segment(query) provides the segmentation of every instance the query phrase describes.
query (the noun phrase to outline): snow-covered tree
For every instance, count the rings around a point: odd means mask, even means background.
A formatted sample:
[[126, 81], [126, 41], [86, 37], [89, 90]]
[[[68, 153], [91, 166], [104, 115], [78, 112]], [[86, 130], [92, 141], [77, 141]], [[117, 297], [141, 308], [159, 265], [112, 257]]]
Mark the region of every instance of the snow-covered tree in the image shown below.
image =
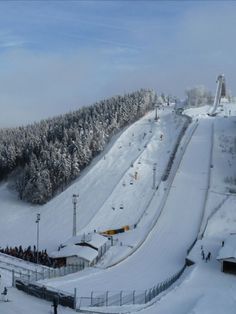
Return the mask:
[[157, 97], [153, 90], [142, 90], [137, 91], [123, 96], [116, 96], [99, 102], [91, 106], [84, 107], [76, 111], [24, 127], [0, 130], [0, 179], [4, 178], [14, 170], [19, 169], [16, 181], [16, 188], [19, 193], [19, 197], [33, 203], [41, 204], [47, 201], [60, 189], [64, 189], [71, 181], [78, 177], [82, 169], [84, 168], [91, 162], [92, 158], [102, 151], [113, 134], [143, 116], [148, 110], [152, 109]]
[[212, 104], [214, 99], [210, 91], [209, 91], [203, 86], [199, 86], [186, 90], [186, 94], [187, 98], [186, 100], [187, 106], [192, 107], [198, 107], [203, 105]]

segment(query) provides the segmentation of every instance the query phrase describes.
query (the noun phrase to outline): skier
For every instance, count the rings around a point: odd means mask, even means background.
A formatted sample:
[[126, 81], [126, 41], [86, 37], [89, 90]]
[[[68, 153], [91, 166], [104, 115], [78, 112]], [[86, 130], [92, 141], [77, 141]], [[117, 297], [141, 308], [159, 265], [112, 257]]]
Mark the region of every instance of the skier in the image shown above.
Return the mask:
[[203, 250], [201, 251], [202, 259], [203, 261], [205, 259], [205, 255]]
[[2, 296], [2, 300], [6, 302], [7, 300], [7, 289], [5, 286], [4, 289], [2, 293], [1, 292]]
[[206, 258], [206, 263], [209, 259], [210, 262], [211, 257], [211, 253], [209, 251], [208, 254]]

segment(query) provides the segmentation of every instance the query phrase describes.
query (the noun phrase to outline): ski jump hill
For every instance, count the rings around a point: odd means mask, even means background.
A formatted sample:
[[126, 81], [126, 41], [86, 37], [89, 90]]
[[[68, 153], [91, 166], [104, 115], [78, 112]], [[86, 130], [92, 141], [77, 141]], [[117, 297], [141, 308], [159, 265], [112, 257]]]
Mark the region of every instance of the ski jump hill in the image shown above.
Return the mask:
[[[234, 159], [234, 151], [230, 150], [227, 166], [223, 164], [222, 153], [228, 152], [231, 144], [236, 112], [235, 105], [227, 103], [220, 108], [219, 103], [209, 117], [209, 106], [186, 110], [187, 116], [176, 114], [172, 106], [163, 106], [158, 109], [158, 122], [155, 118], [155, 111], [151, 112], [123, 131], [91, 165], [73, 185], [45, 205], [38, 207], [19, 202], [6, 183], [1, 184], [0, 189], [1, 202], [0, 206], [2, 218], [0, 222], [1, 246], [12, 245], [34, 245], [36, 240], [36, 230], [35, 219], [37, 212], [41, 213], [40, 230], [40, 248], [55, 251], [59, 245], [72, 237], [73, 225], [73, 213], [72, 194], [79, 194], [77, 209], [77, 235], [86, 235], [93, 232], [100, 233], [109, 230], [118, 230], [125, 226], [129, 226], [124, 232], [111, 235], [113, 243], [98, 262], [92, 266], [71, 274], [34, 279], [31, 283], [55, 292], [68, 294], [74, 296], [74, 305], [77, 310], [116, 313], [139, 310], [150, 314], [158, 312], [165, 313], [201, 313], [203, 303], [208, 309], [213, 307], [212, 299], [198, 281], [211, 279], [214, 284], [220, 280], [230, 289], [236, 289], [230, 277], [225, 279], [214, 257], [225, 234], [235, 229], [232, 224], [226, 228], [227, 218], [219, 236], [215, 231], [219, 228], [217, 213], [233, 206], [234, 196], [229, 194], [224, 180], [232, 170]], [[12, 279], [10, 269], [13, 262], [0, 257], [0, 270], [3, 282], [10, 286]], [[32, 298], [11, 287], [9, 297], [23, 309], [23, 299], [25, 304], [31, 304]], [[211, 250], [214, 260], [209, 263], [201, 263], [200, 246]], [[36, 314], [43, 313], [47, 303], [37, 301]], [[191, 250], [191, 260], [196, 264], [188, 268], [184, 268], [187, 256]], [[12, 313], [13, 301], [4, 306], [5, 314]], [[15, 269], [28, 267], [30, 272], [32, 266], [21, 265], [14, 260]], [[61, 313], [72, 313], [73, 311], [60, 306]], [[228, 299], [222, 294], [222, 304], [226, 303]], [[200, 295], [194, 287], [202, 289]], [[219, 151], [220, 144], [225, 146]], [[174, 291], [179, 295], [175, 297]]]

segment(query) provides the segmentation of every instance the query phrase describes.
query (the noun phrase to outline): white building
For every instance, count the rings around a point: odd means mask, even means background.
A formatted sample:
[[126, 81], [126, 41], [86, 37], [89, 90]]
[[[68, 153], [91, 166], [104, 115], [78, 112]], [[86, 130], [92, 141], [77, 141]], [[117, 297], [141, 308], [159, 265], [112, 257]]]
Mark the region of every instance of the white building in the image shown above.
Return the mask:
[[95, 263], [96, 259], [97, 257], [98, 259], [98, 251], [89, 247], [82, 246], [70, 244], [64, 247], [63, 247], [59, 250], [51, 253], [50, 256], [52, 258], [59, 262], [59, 264], [68, 266], [71, 265], [79, 265], [87, 267]]
[[73, 244], [78, 246], [89, 247], [94, 249], [98, 251], [98, 255], [99, 257], [104, 254], [104, 253], [107, 249], [108, 243], [109, 243], [108, 238], [99, 234], [95, 232], [94, 233], [90, 233], [81, 235], [75, 236], [66, 241], [62, 246], [67, 246]]
[[108, 248], [108, 239], [102, 235], [95, 233], [92, 233], [74, 236], [61, 245], [58, 250], [49, 254], [50, 257], [54, 259], [56, 263], [60, 266], [77, 265], [85, 266], [86, 267], [95, 264], [101, 256], [105, 253]]

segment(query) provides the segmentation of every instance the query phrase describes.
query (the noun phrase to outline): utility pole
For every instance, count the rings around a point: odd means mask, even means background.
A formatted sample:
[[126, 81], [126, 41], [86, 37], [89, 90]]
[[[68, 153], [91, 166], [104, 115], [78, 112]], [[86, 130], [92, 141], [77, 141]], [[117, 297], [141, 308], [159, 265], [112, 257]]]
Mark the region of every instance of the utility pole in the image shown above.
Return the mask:
[[72, 236], [76, 236], [77, 232], [76, 227], [76, 211], [77, 199], [79, 196], [79, 194], [73, 194], [72, 200], [73, 206], [73, 231]]
[[156, 163], [154, 163], [153, 168], [153, 187], [151, 188], [155, 189], [156, 183]]
[[37, 213], [37, 217], [35, 223], [36, 221], [37, 227], [37, 258], [36, 256], [37, 260], [36, 261], [38, 265], [38, 261], [39, 253], [38, 255], [39, 251], [39, 227], [40, 217], [40, 213]]

